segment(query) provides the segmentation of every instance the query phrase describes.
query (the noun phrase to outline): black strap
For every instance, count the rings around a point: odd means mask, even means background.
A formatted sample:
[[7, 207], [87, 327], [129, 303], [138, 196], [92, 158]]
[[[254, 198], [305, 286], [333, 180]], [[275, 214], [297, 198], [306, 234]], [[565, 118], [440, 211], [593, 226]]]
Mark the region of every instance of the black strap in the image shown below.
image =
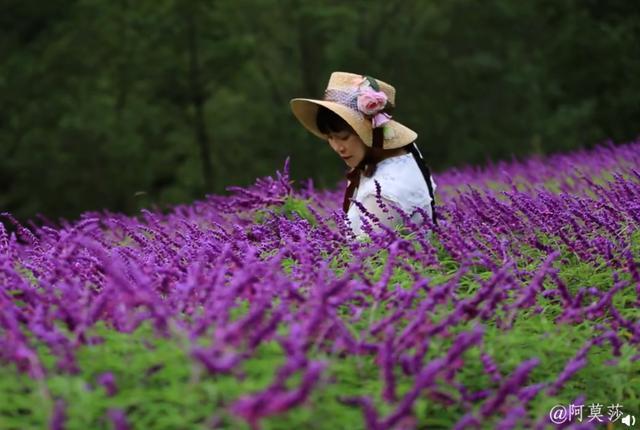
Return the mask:
[[435, 208], [435, 199], [433, 187], [431, 181], [431, 175], [429, 167], [426, 164], [415, 142], [409, 145], [409, 150], [413, 156], [417, 163], [421, 171], [428, 188], [429, 194], [431, 198], [432, 219], [433, 223], [437, 226], [437, 218]]
[[372, 147], [375, 148], [383, 149], [384, 141], [384, 137], [383, 128], [380, 127], [372, 129]]
[[346, 177], [348, 181], [348, 185], [345, 191], [343, 202], [343, 212], [347, 213], [351, 203], [351, 199], [353, 195], [355, 190], [359, 185], [360, 178], [360, 174], [361, 170], [356, 168], [355, 168], [346, 174]]

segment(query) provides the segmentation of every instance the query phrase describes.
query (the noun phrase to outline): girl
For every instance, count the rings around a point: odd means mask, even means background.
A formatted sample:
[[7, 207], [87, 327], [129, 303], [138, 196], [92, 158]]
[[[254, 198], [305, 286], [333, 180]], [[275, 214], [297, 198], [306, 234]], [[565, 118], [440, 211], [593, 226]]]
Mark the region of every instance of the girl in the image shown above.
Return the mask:
[[[423, 208], [436, 224], [434, 193], [436, 186], [415, 142], [418, 134], [391, 118], [390, 112], [395, 106], [395, 88], [385, 82], [366, 76], [342, 72], [333, 72], [322, 100], [296, 98], [291, 100], [292, 111], [305, 128], [321, 138], [327, 140], [332, 149], [341, 157], [350, 169], [347, 175], [349, 182], [343, 202], [343, 209], [347, 214], [352, 230], [360, 239], [366, 235], [362, 229], [363, 209], [376, 217], [391, 229], [401, 224], [402, 218], [392, 211], [385, 212], [384, 207], [398, 206], [407, 213], [412, 213], [416, 207]], [[412, 217], [413, 222], [422, 223], [422, 216], [416, 212]], [[381, 199], [377, 198], [376, 182], [379, 186]]]

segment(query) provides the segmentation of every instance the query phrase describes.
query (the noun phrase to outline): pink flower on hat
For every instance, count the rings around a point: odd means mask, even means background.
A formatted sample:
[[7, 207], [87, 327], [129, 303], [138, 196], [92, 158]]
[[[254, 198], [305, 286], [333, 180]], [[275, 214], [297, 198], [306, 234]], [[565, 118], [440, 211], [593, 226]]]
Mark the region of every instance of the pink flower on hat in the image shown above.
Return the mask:
[[387, 103], [387, 97], [385, 93], [381, 91], [376, 91], [369, 87], [362, 88], [357, 98], [357, 106], [359, 111], [364, 114], [370, 116], [374, 115], [383, 110]]

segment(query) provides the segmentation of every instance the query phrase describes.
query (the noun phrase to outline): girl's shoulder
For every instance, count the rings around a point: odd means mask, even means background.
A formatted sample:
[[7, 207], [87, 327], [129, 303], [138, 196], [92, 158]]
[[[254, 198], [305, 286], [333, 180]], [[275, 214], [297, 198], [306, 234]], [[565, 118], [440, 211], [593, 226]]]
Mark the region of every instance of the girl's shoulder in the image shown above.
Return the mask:
[[388, 158], [383, 160], [378, 163], [375, 174], [372, 176], [382, 179], [400, 179], [413, 176], [416, 171], [420, 172], [419, 168], [414, 159], [412, 154], [404, 154], [402, 155]]
[[[380, 185], [381, 195], [387, 199], [395, 202], [406, 208], [427, 205], [431, 200], [429, 194], [428, 189], [421, 172], [412, 154], [405, 154], [399, 156], [388, 158], [378, 163], [375, 173], [369, 178], [363, 177], [361, 180], [361, 190], [358, 194], [358, 199], [364, 199], [367, 195], [376, 194], [376, 182]], [[435, 190], [435, 184], [432, 179], [432, 183]]]

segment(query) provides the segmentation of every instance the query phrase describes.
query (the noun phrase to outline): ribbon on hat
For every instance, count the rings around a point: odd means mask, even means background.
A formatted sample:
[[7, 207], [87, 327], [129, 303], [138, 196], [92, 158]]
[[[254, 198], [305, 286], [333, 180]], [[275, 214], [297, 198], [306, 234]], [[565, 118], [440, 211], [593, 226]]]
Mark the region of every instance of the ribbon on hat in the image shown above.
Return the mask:
[[391, 120], [392, 116], [386, 112], [379, 112], [372, 117], [372, 128], [378, 128], [382, 126]]

